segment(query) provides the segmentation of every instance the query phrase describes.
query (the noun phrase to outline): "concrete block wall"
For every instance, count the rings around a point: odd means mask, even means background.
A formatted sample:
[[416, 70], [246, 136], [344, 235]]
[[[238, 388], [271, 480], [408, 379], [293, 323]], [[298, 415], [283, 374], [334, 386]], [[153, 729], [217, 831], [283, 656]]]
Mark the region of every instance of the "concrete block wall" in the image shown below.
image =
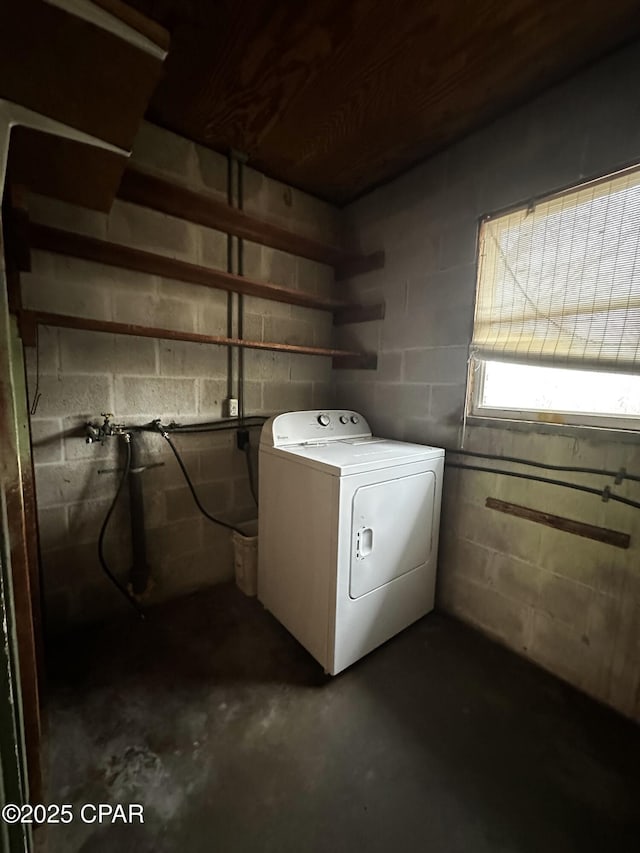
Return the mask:
[[[380, 434], [452, 448], [460, 446], [475, 292], [477, 228], [480, 216], [640, 160], [640, 103], [636, 95], [640, 69], [640, 48], [637, 44], [621, 50], [351, 205], [346, 211], [354, 238], [364, 250], [386, 249], [386, 269], [352, 280], [351, 292], [363, 299], [387, 301], [385, 321], [347, 329], [341, 342], [375, 348], [380, 355], [377, 372], [340, 374], [336, 390], [338, 404], [362, 410]], [[640, 513], [572, 491], [450, 468], [446, 474], [438, 587], [438, 605], [627, 715], [640, 720]], [[525, 432], [475, 425], [467, 428], [465, 448], [569, 464], [640, 471], [639, 440], [620, 442], [597, 430], [578, 436], [559, 435], [539, 426]], [[628, 552], [498, 513], [483, 506], [487, 495], [631, 533], [632, 547]], [[617, 489], [640, 500], [640, 488], [626, 485]], [[603, 487], [607, 481], [597, 477], [595, 484]]]
[[[102, 445], [85, 445], [82, 424], [113, 411], [116, 422], [143, 423], [155, 418], [185, 423], [220, 418], [228, 391], [228, 350], [221, 347], [44, 327], [40, 329], [38, 350], [26, 350], [30, 398], [41, 394], [32, 422], [44, 589], [49, 630], [60, 631], [78, 622], [108, 617], [129, 607], [100, 572], [96, 548], [98, 532], [117, 484], [117, 474], [97, 472], [121, 464], [124, 452], [115, 439]], [[26, 308], [211, 334], [227, 334], [227, 293], [44, 252], [33, 252], [31, 273], [22, 277], [23, 302]], [[144, 473], [148, 544], [153, 583], [149, 603], [231, 578], [233, 573], [230, 534], [203, 518], [195, 506], [169, 448], [160, 436], [146, 435], [141, 439], [143, 462], [164, 464]], [[117, 200], [108, 216], [32, 195], [30, 209], [31, 220], [226, 270], [227, 235]], [[330, 361], [324, 358], [245, 350], [245, 413], [268, 414], [289, 409], [329, 406], [332, 394]], [[236, 450], [233, 432], [175, 437], [206, 508], [233, 522], [257, 516], [248, 481], [244, 454]], [[137, 138], [132, 159], [143, 168], [226, 198], [226, 158], [146, 123]], [[245, 181], [245, 209], [317, 239], [337, 240], [338, 211], [326, 204], [248, 169]], [[331, 344], [331, 316], [326, 313], [245, 297], [244, 336], [259, 340], [325, 345]], [[246, 242], [244, 274], [312, 293], [331, 293], [334, 273], [327, 266]], [[113, 518], [107, 539], [108, 559], [123, 580], [131, 564], [126, 493]], [[256, 450], [259, 430], [251, 431]]]

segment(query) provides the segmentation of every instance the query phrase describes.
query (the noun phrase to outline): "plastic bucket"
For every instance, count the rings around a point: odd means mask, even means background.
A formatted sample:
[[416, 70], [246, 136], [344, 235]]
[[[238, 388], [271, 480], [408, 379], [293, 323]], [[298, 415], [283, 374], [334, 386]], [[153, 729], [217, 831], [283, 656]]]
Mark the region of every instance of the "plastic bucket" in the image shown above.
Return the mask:
[[236, 586], [247, 596], [257, 596], [258, 542], [258, 520], [256, 519], [238, 525], [247, 535], [243, 536], [234, 531], [232, 536], [234, 551], [234, 565]]

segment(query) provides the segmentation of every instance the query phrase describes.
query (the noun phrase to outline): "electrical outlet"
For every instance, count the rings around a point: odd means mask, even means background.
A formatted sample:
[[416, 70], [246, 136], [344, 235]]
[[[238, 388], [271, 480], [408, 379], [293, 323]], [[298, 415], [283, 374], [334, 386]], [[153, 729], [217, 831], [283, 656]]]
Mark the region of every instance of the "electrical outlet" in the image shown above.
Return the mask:
[[227, 403], [227, 407], [228, 417], [238, 417], [239, 410], [238, 407], [238, 399], [234, 398], [228, 398]]

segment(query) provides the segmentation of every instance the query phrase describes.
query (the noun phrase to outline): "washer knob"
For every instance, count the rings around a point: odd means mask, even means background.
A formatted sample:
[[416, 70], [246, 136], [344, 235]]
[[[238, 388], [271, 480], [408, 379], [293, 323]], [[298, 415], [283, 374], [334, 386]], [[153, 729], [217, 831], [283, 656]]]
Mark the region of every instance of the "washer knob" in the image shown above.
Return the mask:
[[359, 418], [355, 415], [351, 416], [351, 421], [353, 424], [357, 424], [359, 422]]
[[317, 420], [320, 425], [324, 427], [328, 426], [330, 423], [330, 417], [326, 414], [322, 414], [318, 416]]
[[339, 419], [341, 424], [346, 424], [349, 422], [349, 418], [345, 415], [341, 415]]

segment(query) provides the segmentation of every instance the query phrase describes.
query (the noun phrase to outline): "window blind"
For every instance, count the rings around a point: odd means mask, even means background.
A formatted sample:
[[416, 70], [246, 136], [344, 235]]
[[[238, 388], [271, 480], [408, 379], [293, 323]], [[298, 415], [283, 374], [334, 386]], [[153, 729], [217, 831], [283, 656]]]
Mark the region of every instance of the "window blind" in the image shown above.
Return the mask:
[[640, 167], [560, 195], [540, 200], [534, 205], [482, 221], [476, 303], [472, 351], [478, 358], [529, 363], [547, 363], [640, 372]]

